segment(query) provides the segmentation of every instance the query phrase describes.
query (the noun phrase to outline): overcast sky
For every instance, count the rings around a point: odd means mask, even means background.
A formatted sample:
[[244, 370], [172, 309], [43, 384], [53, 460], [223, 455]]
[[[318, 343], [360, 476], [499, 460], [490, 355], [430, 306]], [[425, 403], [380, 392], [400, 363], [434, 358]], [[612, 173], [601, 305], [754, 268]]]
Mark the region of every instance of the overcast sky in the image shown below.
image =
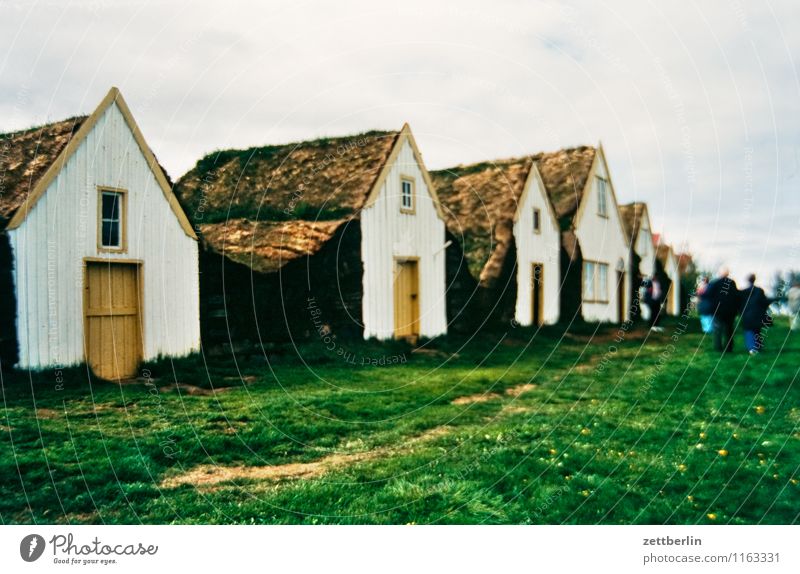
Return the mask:
[[603, 141], [619, 202], [647, 201], [655, 229], [677, 246], [687, 245], [708, 266], [728, 262], [738, 278], [753, 269], [768, 283], [775, 269], [800, 268], [800, 38], [798, 1], [610, 2], [453, 1], [225, 2], [62, 1], [0, 0], [0, 130], [7, 131], [91, 111], [113, 84], [122, 90], [150, 145], [176, 180], [201, 156], [215, 149], [276, 143], [375, 129], [397, 129], [409, 121], [429, 169]]

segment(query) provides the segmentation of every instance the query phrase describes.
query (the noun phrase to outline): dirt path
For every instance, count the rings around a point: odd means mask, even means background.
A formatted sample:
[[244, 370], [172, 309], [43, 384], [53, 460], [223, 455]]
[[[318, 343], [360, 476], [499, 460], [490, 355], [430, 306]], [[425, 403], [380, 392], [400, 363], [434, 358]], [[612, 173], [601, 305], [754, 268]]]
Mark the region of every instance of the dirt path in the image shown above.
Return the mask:
[[453, 429], [449, 427], [435, 427], [395, 447], [381, 447], [367, 451], [348, 453], [334, 453], [316, 461], [304, 463], [291, 463], [280, 465], [248, 466], [225, 466], [201, 465], [185, 473], [164, 479], [160, 486], [169, 489], [188, 484], [203, 489], [210, 489], [222, 483], [244, 480], [263, 480], [276, 481], [292, 479], [318, 477], [335, 468], [407, 451], [417, 444], [424, 443], [450, 433]]
[[490, 393], [480, 393], [458, 397], [450, 403], [454, 405], [464, 405], [487, 402], [503, 398], [504, 395], [516, 398], [528, 391], [535, 389], [538, 385], [527, 383], [506, 389], [503, 395], [494, 392]]
[[[161, 487], [167, 489], [175, 488], [184, 485], [192, 485], [198, 488], [212, 490], [220, 484], [245, 480], [259, 480], [276, 481], [318, 477], [334, 469], [382, 457], [399, 454], [408, 451], [418, 444], [424, 443], [446, 435], [453, 431], [454, 427], [440, 426], [429, 430], [396, 446], [375, 448], [369, 451], [334, 453], [312, 462], [256, 466], [245, 465], [229, 466], [201, 465], [182, 474], [168, 477], [162, 481]], [[463, 405], [499, 400], [505, 397], [518, 398], [526, 392], [535, 389], [538, 385], [527, 383], [505, 389], [504, 393], [484, 393], [464, 396], [454, 399], [450, 404]], [[503, 411], [507, 414], [518, 412], [524, 408], [510, 406]]]
[[[451, 427], [442, 426], [431, 429], [396, 446], [376, 448], [368, 451], [330, 454], [318, 460], [304, 463], [290, 463], [279, 465], [248, 466], [242, 465], [230, 466], [201, 465], [182, 474], [168, 477], [162, 481], [161, 487], [167, 489], [175, 488], [184, 485], [192, 485], [198, 488], [212, 490], [220, 484], [245, 480], [259, 480], [276, 481], [318, 477], [336, 468], [377, 458], [406, 452], [418, 444], [426, 442], [448, 434], [455, 429]], [[503, 394], [497, 393], [484, 393], [458, 397], [450, 403], [456, 405], [465, 405], [502, 399], [504, 396], [516, 398], [527, 392], [536, 388], [535, 384], [526, 383], [506, 389]], [[520, 411], [521, 407], [505, 409], [506, 414]]]

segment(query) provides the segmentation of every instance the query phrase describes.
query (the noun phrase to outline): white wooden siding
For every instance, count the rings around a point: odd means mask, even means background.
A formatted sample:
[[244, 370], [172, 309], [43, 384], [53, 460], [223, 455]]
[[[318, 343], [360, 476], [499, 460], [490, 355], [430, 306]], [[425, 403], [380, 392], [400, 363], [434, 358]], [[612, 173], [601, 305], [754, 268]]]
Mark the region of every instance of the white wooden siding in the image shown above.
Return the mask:
[[652, 234], [648, 217], [644, 217], [641, 222], [640, 229], [636, 239], [635, 250], [640, 259], [639, 266], [639, 273], [644, 277], [651, 277], [655, 271], [655, 263], [656, 255], [655, 248], [652, 242]]
[[625, 274], [624, 294], [630, 293], [631, 283], [629, 248], [620, 224], [619, 215], [611, 185], [606, 185], [608, 209], [606, 218], [598, 215], [597, 189], [597, 176], [609, 179], [602, 156], [598, 154], [594, 172], [590, 174], [590, 185], [583, 200], [584, 206], [576, 228], [576, 234], [580, 243], [581, 252], [584, 260], [606, 263], [608, 267], [608, 286], [609, 300], [605, 303], [582, 303], [582, 314], [585, 321], [616, 322], [629, 318], [630, 301], [626, 301], [624, 317], [618, 318], [618, 306], [617, 271], [620, 266], [624, 268]]
[[[409, 141], [405, 139], [399, 154], [374, 203], [361, 213], [363, 277], [363, 306], [364, 338], [389, 339], [394, 335], [394, 302], [393, 279], [396, 258], [411, 257], [419, 258], [419, 285], [420, 335], [426, 337], [433, 337], [447, 332], [445, 289], [445, 227], [437, 212]], [[414, 214], [400, 213], [401, 175], [415, 179], [416, 207]]]
[[[557, 223], [553, 221], [541, 181], [533, 172], [526, 183], [527, 189], [523, 195], [514, 226], [514, 234], [517, 251], [517, 297], [514, 317], [519, 324], [527, 326], [532, 324], [532, 263], [541, 263], [544, 267], [544, 323], [553, 324], [559, 320], [561, 283], [560, 264], [560, 233]], [[540, 210], [540, 233], [533, 233], [533, 208]]]
[[[19, 227], [9, 232], [14, 256], [14, 277], [18, 308], [17, 321], [21, 368], [38, 368], [73, 365], [84, 361], [83, 274], [84, 257], [101, 257], [113, 260], [139, 260], [142, 264], [144, 298], [142, 303], [144, 360], [160, 356], [181, 356], [199, 349], [198, 244], [186, 235], [170, 207], [116, 104], [111, 104]], [[97, 253], [98, 185], [127, 189], [127, 254]]]

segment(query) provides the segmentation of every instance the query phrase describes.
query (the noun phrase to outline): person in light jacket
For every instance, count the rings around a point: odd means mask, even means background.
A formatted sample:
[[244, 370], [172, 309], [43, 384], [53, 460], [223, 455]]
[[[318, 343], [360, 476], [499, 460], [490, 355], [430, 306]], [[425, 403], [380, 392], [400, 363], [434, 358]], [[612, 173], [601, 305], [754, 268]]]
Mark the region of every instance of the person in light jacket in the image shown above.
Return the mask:
[[655, 332], [664, 331], [659, 325], [661, 315], [661, 307], [663, 294], [660, 281], [655, 275], [645, 281], [645, 294], [644, 303], [649, 309], [651, 330]]
[[639, 309], [641, 319], [649, 324], [651, 317], [650, 311], [650, 307], [646, 304], [647, 290], [649, 283], [649, 278], [644, 278], [641, 283], [638, 290], [638, 300], [640, 304]]
[[699, 315], [703, 333], [710, 334], [713, 332], [713, 316], [714, 310], [713, 305], [707, 293], [709, 282], [708, 276], [702, 276], [696, 289], [697, 301], [697, 311]]

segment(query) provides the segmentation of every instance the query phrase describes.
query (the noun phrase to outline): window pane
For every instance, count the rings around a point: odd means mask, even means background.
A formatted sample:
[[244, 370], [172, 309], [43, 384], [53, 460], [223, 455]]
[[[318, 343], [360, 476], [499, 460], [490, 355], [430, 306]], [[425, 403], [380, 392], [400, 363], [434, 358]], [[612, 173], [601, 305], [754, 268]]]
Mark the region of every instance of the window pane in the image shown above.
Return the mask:
[[404, 180], [401, 183], [401, 204], [403, 208], [408, 209], [413, 208], [412, 182]]
[[608, 299], [608, 266], [605, 264], [598, 264], [598, 287], [597, 289], [598, 299], [605, 301], [609, 300]]
[[102, 230], [101, 245], [108, 247], [117, 247], [120, 245], [119, 238], [119, 221], [102, 221]]
[[584, 262], [583, 279], [583, 298], [586, 300], [594, 300], [594, 264], [588, 262]]
[[540, 227], [540, 213], [539, 209], [534, 209], [533, 214], [533, 227], [534, 231], [539, 231]]
[[120, 194], [114, 193], [102, 193], [102, 219], [119, 219], [119, 202]]

